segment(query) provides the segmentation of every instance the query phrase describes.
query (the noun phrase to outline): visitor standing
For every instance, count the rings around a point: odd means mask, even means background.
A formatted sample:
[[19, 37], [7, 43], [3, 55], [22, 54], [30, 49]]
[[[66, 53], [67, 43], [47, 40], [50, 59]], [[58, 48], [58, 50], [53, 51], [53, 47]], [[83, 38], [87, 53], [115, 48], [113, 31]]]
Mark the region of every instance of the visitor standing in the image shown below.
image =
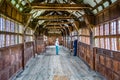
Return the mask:
[[59, 42], [57, 37], [55, 44], [56, 48], [56, 55], [58, 55], [59, 49]]

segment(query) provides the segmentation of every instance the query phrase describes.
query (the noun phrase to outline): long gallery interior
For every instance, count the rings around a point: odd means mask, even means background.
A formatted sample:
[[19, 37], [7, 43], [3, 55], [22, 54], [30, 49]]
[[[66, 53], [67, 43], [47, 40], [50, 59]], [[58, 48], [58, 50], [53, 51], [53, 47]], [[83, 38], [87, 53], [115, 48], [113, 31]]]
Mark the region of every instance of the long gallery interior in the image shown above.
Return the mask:
[[[0, 0], [0, 80], [120, 80], [120, 22], [120, 0]], [[56, 53], [56, 41], [57, 39], [59, 44], [58, 47], [58, 56]]]

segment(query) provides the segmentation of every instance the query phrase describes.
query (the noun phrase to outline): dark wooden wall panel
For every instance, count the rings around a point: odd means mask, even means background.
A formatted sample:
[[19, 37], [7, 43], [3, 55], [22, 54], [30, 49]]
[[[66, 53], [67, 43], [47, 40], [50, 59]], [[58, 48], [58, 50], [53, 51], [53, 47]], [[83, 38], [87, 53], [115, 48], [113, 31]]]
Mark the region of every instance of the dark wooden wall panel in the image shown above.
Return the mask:
[[[94, 48], [93, 51], [94, 52], [95, 68], [96, 71], [101, 73], [101, 74], [107, 78], [107, 80], [120, 80], [120, 52], [118, 52], [110, 50], [99, 48]], [[113, 5], [99, 13], [100, 14], [96, 15], [96, 25], [103, 23], [104, 25], [104, 22], [108, 22], [118, 18], [120, 17], [120, 7], [119, 3], [115, 3], [117, 4]], [[101, 18], [103, 15], [103, 19]]]
[[[0, 48], [0, 80], [7, 80], [12, 77], [12, 76], [16, 74], [16, 72], [17, 72], [22, 69], [22, 62], [23, 56], [22, 58], [23, 50], [23, 44], [18, 44], [20, 45], [9, 46], [11, 47]], [[25, 65], [24, 63], [25, 66], [27, 62], [33, 55], [33, 42], [30, 42], [26, 43], [26, 49], [24, 50], [25, 52], [24, 57], [25, 63], [24, 61]]]
[[110, 18], [110, 16], [109, 9], [108, 9], [104, 11], [104, 21], [108, 21]]
[[[22, 21], [22, 16], [23, 16], [19, 11], [9, 4], [4, 0], [4, 1], [0, 8], [1, 8], [0, 11], [0, 12], [6, 16], [10, 17], [10, 18], [15, 20], [21, 23], [22, 23], [23, 19]], [[18, 18], [18, 16], [19, 16], [19, 17]]]
[[120, 17], [120, 5], [115, 5], [111, 7], [110, 10], [111, 17], [109, 18], [114, 19]]
[[22, 68], [22, 64], [21, 66], [22, 60], [22, 56], [21, 58], [22, 52], [22, 45], [18, 45], [14, 46], [3, 48], [0, 49], [0, 53], [1, 53], [0, 57], [2, 57], [1, 61], [3, 62], [1, 62], [2, 64], [0, 67], [1, 70], [0, 71], [1, 76], [2, 76], [0, 80], [7, 80], [13, 75], [20, 69]]
[[110, 50], [99, 48], [94, 47], [93, 50], [93, 55], [90, 50], [90, 46], [84, 43], [79, 42], [78, 45], [78, 51], [77, 56], [83, 59], [91, 68], [100, 73], [108, 79], [106, 80], [120, 80], [120, 52], [118, 52]]
[[99, 72], [104, 76], [108, 79], [106, 80], [120, 80], [120, 60], [114, 56], [118, 56], [119, 58], [120, 54], [120, 53], [114, 51], [98, 48], [94, 48], [94, 54], [96, 54], [95, 57], [95, 70]]
[[102, 23], [106, 22], [104, 21], [109, 21], [117, 18], [120, 17], [120, 7], [119, 3], [115, 3], [117, 4], [110, 6], [110, 7], [105, 9], [101, 12], [97, 14], [95, 19], [96, 23], [96, 25]]
[[[2, 9], [0, 9], [2, 13], [5, 13], [6, 9], [6, 5], [8, 4], [5, 3], [3, 4], [2, 5]], [[4, 0], [4, 2], [5, 2], [5, 1]]]
[[99, 16], [99, 23], [102, 23], [104, 19], [103, 17], [104, 17], [102, 12]]
[[[24, 61], [25, 65], [30, 59], [33, 55], [33, 42], [29, 42], [25, 44], [26, 48], [24, 51], [25, 52], [24, 56], [25, 62]], [[26, 53], [27, 53], [27, 54], [26, 55]]]
[[6, 10], [7, 8], [6, 13], [9, 17], [10, 15], [11, 17], [12, 7], [9, 5], [8, 4]]
[[37, 52], [38, 54], [42, 53], [45, 49], [45, 45], [43, 40], [43, 36], [37, 36]]
[[77, 53], [78, 57], [81, 57], [86, 63], [87, 61], [87, 63], [93, 70], [93, 64], [94, 66], [93, 61], [93, 53], [91, 53], [90, 49], [90, 45], [88, 45], [84, 43], [79, 42], [78, 45], [78, 55]]

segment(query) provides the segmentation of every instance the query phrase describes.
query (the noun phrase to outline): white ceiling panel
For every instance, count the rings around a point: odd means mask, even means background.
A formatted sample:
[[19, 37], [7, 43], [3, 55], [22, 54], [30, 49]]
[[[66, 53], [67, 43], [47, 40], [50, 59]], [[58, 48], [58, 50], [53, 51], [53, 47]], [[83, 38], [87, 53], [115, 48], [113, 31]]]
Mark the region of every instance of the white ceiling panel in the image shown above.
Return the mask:
[[99, 3], [103, 0], [96, 0], [97, 3]]
[[93, 1], [95, 0], [84, 0], [85, 5], [86, 4], [88, 4], [93, 7], [97, 4]]

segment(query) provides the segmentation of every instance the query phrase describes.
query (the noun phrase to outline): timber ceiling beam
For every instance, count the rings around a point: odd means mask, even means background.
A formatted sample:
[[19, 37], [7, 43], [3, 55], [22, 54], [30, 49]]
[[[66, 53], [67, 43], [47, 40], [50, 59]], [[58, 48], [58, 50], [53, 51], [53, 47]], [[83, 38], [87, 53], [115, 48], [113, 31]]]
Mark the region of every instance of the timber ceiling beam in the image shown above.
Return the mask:
[[54, 26], [56, 27], [45, 27], [48, 29], [61, 29], [63, 27], [58, 27]]
[[59, 16], [53, 15], [55, 16], [40, 16], [36, 18], [38, 19], [43, 20], [47, 20], [60, 19], [72, 19], [76, 17], [70, 16]]
[[57, 26], [46, 26], [46, 28], [61, 28], [65, 27], [67, 26], [62, 26], [62, 27], [59, 25]]
[[43, 4], [37, 3], [32, 3], [31, 5], [33, 10], [34, 9], [42, 10], [53, 11], [60, 11], [71, 10], [76, 11], [84, 9], [89, 9], [92, 7], [88, 6], [87, 6], [83, 4]]
[[51, 22], [49, 23], [43, 23], [43, 25], [60, 25], [69, 24], [73, 24], [70, 22]]

